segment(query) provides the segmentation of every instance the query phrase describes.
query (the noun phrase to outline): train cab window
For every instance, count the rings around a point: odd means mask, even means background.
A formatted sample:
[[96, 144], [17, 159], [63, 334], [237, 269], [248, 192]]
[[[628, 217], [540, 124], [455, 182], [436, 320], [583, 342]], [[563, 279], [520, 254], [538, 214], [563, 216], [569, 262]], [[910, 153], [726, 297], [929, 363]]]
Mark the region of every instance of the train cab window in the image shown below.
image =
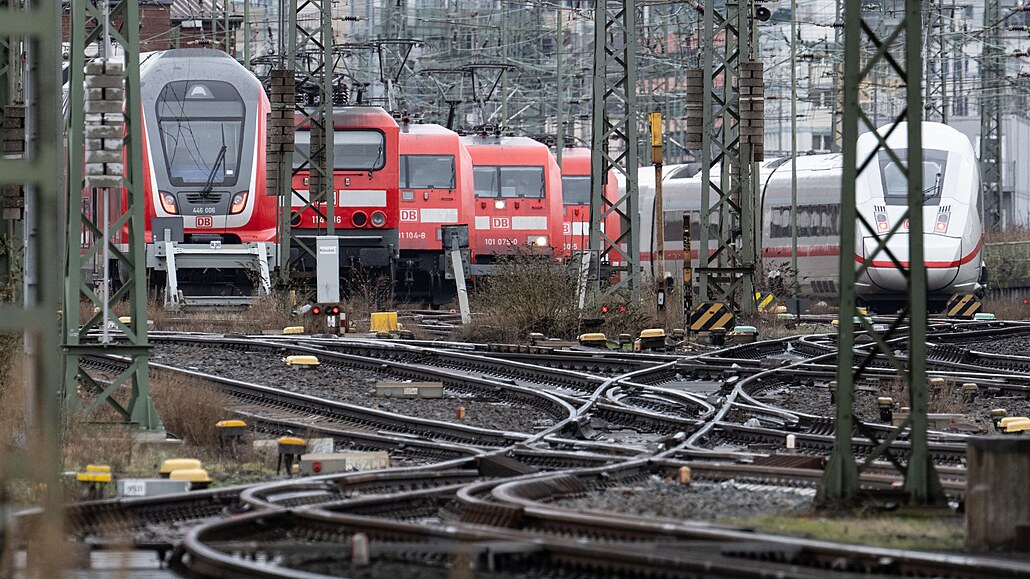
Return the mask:
[[166, 166], [171, 184], [179, 187], [188, 185], [209, 186], [234, 186], [239, 176], [244, 121], [246, 110], [243, 100], [237, 90], [227, 82], [206, 80], [202, 81], [173, 81], [164, 86], [156, 102], [158, 125]]
[[401, 155], [400, 160], [400, 188], [425, 189], [456, 189], [455, 160], [454, 155]]
[[[373, 130], [335, 130], [334, 135], [333, 162], [334, 170], [369, 171], [376, 171], [382, 169], [385, 165], [385, 136], [381, 132]], [[295, 148], [293, 158], [293, 166], [296, 170], [308, 162], [310, 155], [310, 130], [297, 130], [295, 134]]]
[[562, 176], [562, 193], [564, 205], [589, 205], [591, 200], [591, 184], [589, 176]]
[[[947, 152], [941, 150], [925, 149], [923, 153], [923, 205], [939, 205], [942, 193], [947, 161]], [[887, 205], [908, 205], [908, 182], [902, 166], [898, 165], [885, 150], [877, 153], [880, 164], [884, 199]], [[897, 150], [896, 154], [902, 163], [907, 162], [907, 150]]]
[[527, 198], [545, 198], [543, 167], [489, 166], [474, 167], [474, 188], [476, 197]]

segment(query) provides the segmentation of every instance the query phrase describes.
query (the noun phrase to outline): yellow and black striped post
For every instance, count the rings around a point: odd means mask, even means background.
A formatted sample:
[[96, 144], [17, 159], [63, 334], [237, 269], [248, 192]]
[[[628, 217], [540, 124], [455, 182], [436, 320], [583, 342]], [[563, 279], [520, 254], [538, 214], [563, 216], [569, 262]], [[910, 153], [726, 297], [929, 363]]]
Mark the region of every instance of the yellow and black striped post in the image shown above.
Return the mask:
[[721, 330], [730, 331], [735, 325], [735, 317], [728, 305], [722, 302], [701, 302], [690, 312], [690, 332], [701, 332], [717, 330]]
[[982, 303], [974, 294], [955, 294], [947, 301], [944, 312], [947, 317], [961, 319], [973, 319], [975, 315], [981, 311]]

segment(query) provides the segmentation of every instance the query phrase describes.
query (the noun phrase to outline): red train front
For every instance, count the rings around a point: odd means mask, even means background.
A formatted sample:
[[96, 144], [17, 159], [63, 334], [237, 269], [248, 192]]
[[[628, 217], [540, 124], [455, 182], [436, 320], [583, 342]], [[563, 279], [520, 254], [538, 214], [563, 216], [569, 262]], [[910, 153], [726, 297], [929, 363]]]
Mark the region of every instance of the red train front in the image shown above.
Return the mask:
[[[398, 253], [399, 195], [399, 165], [398, 126], [390, 114], [378, 107], [353, 106], [334, 109], [334, 144], [333, 153], [335, 201], [333, 207], [334, 234], [339, 237], [341, 269], [360, 268], [389, 269], [391, 276]], [[291, 222], [294, 239], [291, 260], [302, 274], [315, 272], [315, 237], [328, 234], [326, 203], [309, 205], [309, 172], [305, 158], [299, 153], [310, 149], [310, 127], [302, 125], [297, 127], [295, 138], [297, 152], [294, 156], [293, 196]]]
[[[458, 134], [442, 126], [434, 124], [413, 124], [403, 118], [400, 130], [400, 216], [398, 278], [400, 288], [404, 295], [411, 298], [429, 298], [432, 304], [446, 304], [454, 295], [454, 282], [446, 279], [447, 265], [445, 251], [450, 249], [449, 240], [443, 240], [443, 227], [447, 225], [470, 224], [474, 221], [473, 174], [471, 157], [461, 142]], [[469, 227], [470, 245], [474, 236], [474, 228]]]
[[560, 247], [562, 236], [562, 208], [560, 172], [547, 146], [530, 138], [481, 135], [462, 137], [462, 142], [468, 150], [473, 164], [475, 200], [475, 229], [474, 258], [477, 266], [492, 263], [496, 255], [513, 253], [520, 247], [529, 247], [532, 251], [549, 254]]
[[[179, 49], [147, 54], [140, 67], [142, 121], [144, 134], [142, 159], [145, 195], [147, 258], [152, 283], [160, 283], [173, 266], [178, 275], [168, 277], [169, 303], [177, 301], [178, 283], [225, 295], [235, 295], [243, 289], [241, 270], [245, 268], [267, 271], [267, 263], [274, 262], [277, 202], [265, 192], [265, 138], [269, 101], [256, 77], [224, 52], [206, 49]], [[179, 244], [176, 258], [155, 245], [155, 230], [162, 240], [167, 230], [170, 240]], [[250, 242], [252, 260], [231, 254]], [[263, 290], [269, 290], [268, 276], [262, 273]]]
[[[562, 176], [563, 224], [563, 246], [566, 252], [584, 251], [589, 249], [591, 216], [590, 212], [591, 194], [591, 151], [587, 148], [565, 148], [562, 152], [561, 172]], [[620, 231], [619, 216], [612, 212], [602, 224], [602, 229], [611, 239], [617, 239]], [[609, 170], [604, 190], [605, 198], [614, 203], [618, 198], [618, 185], [614, 170]]]

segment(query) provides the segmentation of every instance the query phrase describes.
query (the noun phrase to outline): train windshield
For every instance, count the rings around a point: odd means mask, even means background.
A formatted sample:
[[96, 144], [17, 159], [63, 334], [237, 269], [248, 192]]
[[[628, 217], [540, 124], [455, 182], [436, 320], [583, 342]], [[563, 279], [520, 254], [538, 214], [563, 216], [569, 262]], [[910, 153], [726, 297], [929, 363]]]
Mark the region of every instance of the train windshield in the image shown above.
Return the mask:
[[543, 167], [489, 166], [474, 167], [474, 188], [476, 197], [497, 198], [545, 198]]
[[[335, 170], [370, 171], [376, 171], [382, 169], [385, 165], [385, 137], [383, 133], [375, 130], [335, 130], [334, 135], [333, 164]], [[295, 134], [295, 150], [293, 158], [293, 165], [295, 169], [300, 167], [308, 162], [310, 153], [310, 130], [297, 130]]]
[[[928, 149], [923, 150], [923, 205], [939, 205], [942, 193], [947, 162], [947, 151]], [[908, 205], [908, 182], [902, 167], [885, 151], [880, 151], [877, 156], [880, 165], [884, 198], [887, 205]], [[903, 164], [907, 161], [907, 150], [895, 150], [896, 155]]]
[[219, 81], [173, 81], [164, 86], [157, 100], [157, 116], [165, 160], [171, 184], [175, 186], [199, 185], [208, 187], [233, 185], [237, 182], [241, 152], [245, 105], [239, 93], [230, 84]]
[[400, 160], [400, 182], [402, 188], [423, 189], [456, 189], [455, 164], [455, 157], [451, 155], [401, 155]]
[[562, 193], [564, 205], [590, 205], [591, 185], [589, 176], [562, 176]]

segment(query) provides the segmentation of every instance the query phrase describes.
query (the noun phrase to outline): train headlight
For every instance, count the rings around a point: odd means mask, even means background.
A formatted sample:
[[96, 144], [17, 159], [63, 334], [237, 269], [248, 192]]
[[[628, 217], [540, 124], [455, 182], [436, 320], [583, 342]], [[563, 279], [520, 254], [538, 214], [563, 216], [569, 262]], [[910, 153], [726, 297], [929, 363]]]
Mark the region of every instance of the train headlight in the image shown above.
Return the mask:
[[372, 214], [371, 218], [371, 222], [373, 226], [378, 228], [384, 226], [386, 222], [386, 216], [382, 211], [377, 211]]
[[935, 225], [935, 232], [940, 233], [946, 233], [948, 226], [950, 218], [950, 213], [946, 212], [942, 212], [938, 214]]
[[363, 227], [366, 225], [368, 218], [364, 212], [358, 211], [353, 214], [352, 219], [352, 223], [357, 227]]
[[889, 225], [886, 213], [878, 212], [874, 214], [877, 226], [877, 230], [882, 233], [889, 231]]
[[494, 203], [494, 208], [498, 210], [502, 210], [506, 208], [506, 202], [503, 200], [495, 200]]
[[549, 245], [548, 241], [549, 241], [547, 236], [539, 236], [533, 240], [533, 245], [540, 247], [545, 247]]
[[175, 197], [171, 192], [159, 191], [159, 198], [163, 209], [166, 213], [173, 214], [178, 214], [177, 203]]
[[242, 191], [235, 194], [232, 198], [230, 209], [230, 214], [239, 214], [245, 209], [248, 197], [248, 191]]

